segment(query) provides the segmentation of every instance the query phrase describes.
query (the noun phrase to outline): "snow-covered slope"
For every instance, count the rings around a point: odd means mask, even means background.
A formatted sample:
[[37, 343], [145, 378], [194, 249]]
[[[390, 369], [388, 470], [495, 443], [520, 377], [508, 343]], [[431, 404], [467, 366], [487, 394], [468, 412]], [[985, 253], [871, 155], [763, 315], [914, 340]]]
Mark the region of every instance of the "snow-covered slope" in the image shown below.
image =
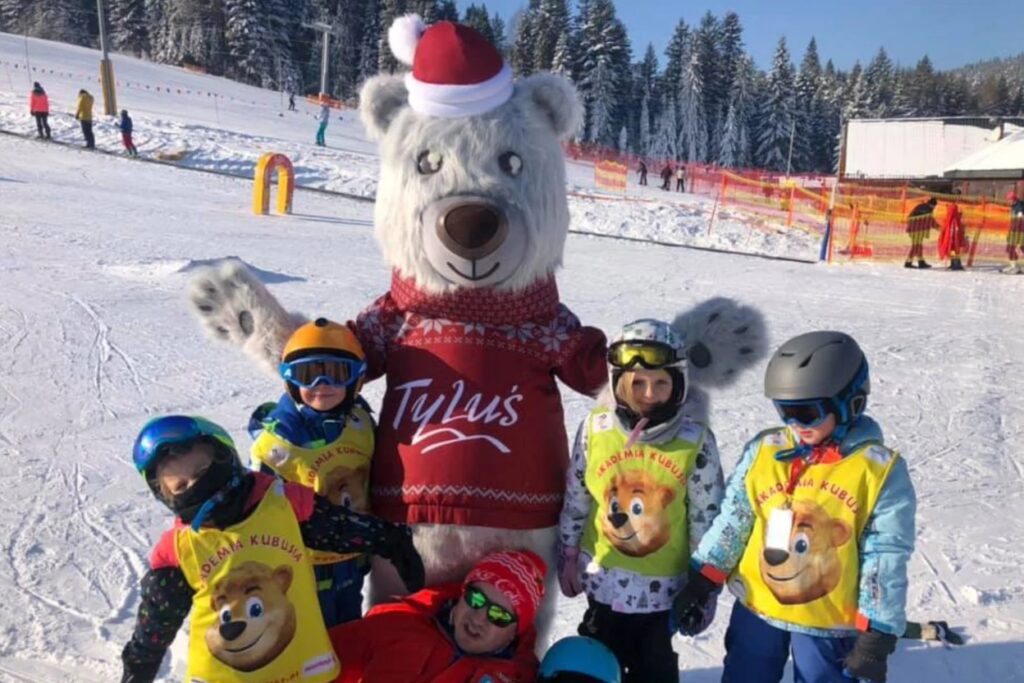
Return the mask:
[[[292, 217], [256, 217], [249, 214], [250, 183], [0, 135], [0, 483], [0, 596], [0, 681], [111, 681], [119, 677], [118, 653], [130, 634], [149, 548], [169, 520], [130, 465], [131, 440], [147, 416], [174, 411], [205, 414], [229, 427], [244, 452], [249, 443], [244, 428], [250, 409], [278, 394], [280, 387], [231, 349], [204, 339], [184, 303], [188, 272], [206, 260], [232, 255], [250, 262], [289, 308], [345, 320], [387, 288], [389, 277], [373, 237], [371, 204], [300, 191]], [[957, 651], [904, 643], [892, 661], [892, 680], [999, 683], [1024, 680], [1024, 468], [1018, 445], [1024, 437], [1024, 403], [1017, 392], [1024, 341], [1020, 328], [1024, 278], [868, 267], [831, 268], [574, 235], [568, 240], [565, 269], [559, 275], [563, 300], [587, 323], [610, 330], [637, 316], [667, 317], [706, 298], [725, 294], [761, 308], [769, 320], [773, 344], [813, 327], [848, 330], [861, 341], [873, 365], [871, 411], [909, 462], [919, 495], [918, 550], [911, 564], [909, 613], [916, 619], [944, 618], [967, 629], [971, 642]], [[685, 239], [688, 223], [707, 224], [702, 202], [685, 198], [677, 206], [574, 199], [574, 229]], [[777, 419], [761, 393], [761, 366], [715, 397], [712, 423], [729, 472], [747, 438]], [[716, 625], [700, 638], [675, 640], [686, 682], [718, 681], [730, 599], [724, 597]], [[294, 143], [296, 152], [313, 154], [306, 125], [276, 130], [272, 95], [230, 113], [250, 134]], [[130, 104], [125, 93], [121, 104], [138, 111], [137, 121], [173, 121], [184, 128], [191, 113], [155, 97]], [[0, 72], [0, 125], [29, 129], [21, 85], [15, 94]], [[561, 601], [554, 636], [571, 634], [583, 612], [582, 600]], [[591, 403], [566, 391], [566, 428], [572, 432]], [[351, 147], [329, 153], [374, 155], [354, 122]], [[80, 86], [53, 78], [45, 83], [56, 97], [69, 97]], [[779, 236], [758, 232], [768, 253], [789, 253]], [[372, 188], [375, 160], [365, 162], [353, 177]], [[183, 636], [163, 673], [169, 681], [182, 660]], [[119, 78], [134, 68], [167, 70], [118, 58]], [[0, 35], [0, 60], [24, 46]], [[378, 406], [383, 387], [376, 381], [365, 388], [369, 402]], [[195, 149], [214, 149], [209, 130], [201, 129]], [[52, 47], [55, 65], [79, 48]], [[585, 172], [571, 169], [572, 182], [585, 191]], [[253, 90], [218, 80], [219, 87]]]

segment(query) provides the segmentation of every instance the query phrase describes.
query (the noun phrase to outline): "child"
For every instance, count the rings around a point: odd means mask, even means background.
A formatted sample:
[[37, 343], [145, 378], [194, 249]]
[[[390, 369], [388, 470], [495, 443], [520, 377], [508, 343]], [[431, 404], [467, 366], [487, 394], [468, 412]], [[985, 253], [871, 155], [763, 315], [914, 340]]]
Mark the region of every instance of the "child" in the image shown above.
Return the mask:
[[[293, 333], [284, 348], [280, 369], [288, 390], [276, 404], [264, 404], [253, 415], [249, 426], [255, 440], [251, 452], [253, 468], [277, 474], [287, 480], [310, 488], [333, 503], [363, 513], [368, 512], [369, 469], [374, 445], [374, 421], [359, 394], [365, 369], [365, 356], [357, 339], [348, 327], [321, 318], [302, 326]], [[370, 565], [364, 555], [357, 554], [339, 555], [315, 554], [313, 558], [321, 607], [327, 628], [361, 617], [362, 585]]]
[[613, 653], [601, 643], [593, 639], [579, 636], [570, 636], [555, 642], [545, 654], [540, 666], [538, 683], [621, 683], [620, 666]]
[[885, 683], [888, 659], [905, 627], [906, 567], [914, 546], [915, 495], [905, 460], [882, 444], [880, 427], [864, 413], [870, 387], [867, 360], [855, 341], [845, 333], [821, 331], [801, 335], [783, 344], [768, 363], [764, 393], [772, 400], [785, 425], [764, 431], [748, 443], [736, 471], [730, 477], [722, 514], [716, 519], [693, 558], [689, 585], [676, 599], [673, 612], [684, 619], [727, 579], [736, 599], [725, 641], [724, 682], [777, 683], [792, 649], [795, 681], [853, 683], [857, 679]]
[[424, 570], [406, 527], [352, 512], [302, 487], [243, 469], [231, 439], [221, 427], [202, 418], [174, 415], [151, 420], [140, 432], [133, 449], [133, 462], [153, 493], [176, 517], [173, 527], [162, 535], [151, 556], [151, 568], [141, 581], [141, 603], [133, 636], [122, 652], [125, 682], [153, 682], [166, 650], [191, 610], [187, 680], [230, 682], [281, 680], [333, 681], [340, 672], [315, 601], [315, 584], [307, 548], [336, 552], [369, 551], [391, 560], [412, 591], [422, 587]]
[[[563, 593], [570, 598], [585, 590], [589, 606], [578, 633], [600, 640], [615, 653], [627, 682], [660, 683], [678, 681], [677, 655], [672, 651], [669, 612], [673, 598], [686, 582], [689, 556], [706, 531], [723, 495], [722, 471], [713, 434], [710, 429], [682, 414], [688, 387], [687, 359], [682, 341], [669, 324], [653, 320], [638, 320], [627, 325], [608, 351], [615, 408], [596, 407], [584, 421], [577, 434], [560, 525], [559, 579]], [[705, 615], [681, 626], [687, 635], [701, 632], [712, 614], [717, 596], [708, 594], [704, 599]]]
[[132, 139], [133, 123], [127, 111], [123, 109], [120, 115], [120, 120], [115, 125], [121, 130], [123, 144], [127, 153], [131, 156], [139, 156]]

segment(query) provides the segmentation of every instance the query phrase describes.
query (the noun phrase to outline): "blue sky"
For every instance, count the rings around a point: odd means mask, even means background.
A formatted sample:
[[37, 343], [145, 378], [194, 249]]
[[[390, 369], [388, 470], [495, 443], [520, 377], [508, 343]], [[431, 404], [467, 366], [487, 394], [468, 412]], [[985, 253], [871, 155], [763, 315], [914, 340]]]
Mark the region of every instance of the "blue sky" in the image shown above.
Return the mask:
[[[615, 0], [618, 15], [626, 25], [632, 43], [634, 58], [640, 58], [648, 42], [653, 43], [660, 60], [677, 20], [681, 18], [691, 25], [697, 24], [707, 10], [720, 17], [730, 10], [739, 13], [746, 48], [761, 68], [769, 64], [779, 37], [785, 35], [794, 61], [798, 63], [812, 35], [816, 37], [822, 61], [831, 58], [838, 67], [848, 70], [858, 58], [866, 64], [882, 45], [895, 62], [911, 66], [926, 53], [937, 68], [947, 69], [982, 59], [1015, 55], [1024, 52], [1024, 0], [988, 0], [984, 2], [957, 0], [734, 0], [727, 2], [691, 2], [676, 0]], [[527, 6], [527, 0], [485, 0], [488, 11], [497, 11], [507, 22], [514, 13]], [[466, 0], [456, 0], [461, 10], [471, 3]]]

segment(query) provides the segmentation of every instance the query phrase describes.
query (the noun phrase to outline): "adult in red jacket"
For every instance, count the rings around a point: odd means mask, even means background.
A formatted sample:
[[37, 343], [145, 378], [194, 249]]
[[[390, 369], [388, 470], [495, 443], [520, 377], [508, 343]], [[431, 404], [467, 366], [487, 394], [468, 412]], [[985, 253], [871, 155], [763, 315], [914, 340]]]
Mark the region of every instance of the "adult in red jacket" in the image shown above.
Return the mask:
[[39, 82], [34, 82], [32, 90], [30, 94], [30, 112], [36, 121], [38, 137], [42, 139], [51, 139], [51, 131], [47, 121], [49, 112], [49, 104], [48, 97]]
[[400, 602], [380, 605], [370, 610], [364, 618], [330, 629], [332, 644], [342, 664], [340, 683], [479, 683], [494, 681], [509, 683], [534, 683], [539, 663], [534, 653], [536, 633], [533, 622], [543, 594], [546, 565], [540, 557], [529, 551], [503, 551], [487, 556], [471, 570], [462, 583], [452, 583], [425, 589], [404, 598]]

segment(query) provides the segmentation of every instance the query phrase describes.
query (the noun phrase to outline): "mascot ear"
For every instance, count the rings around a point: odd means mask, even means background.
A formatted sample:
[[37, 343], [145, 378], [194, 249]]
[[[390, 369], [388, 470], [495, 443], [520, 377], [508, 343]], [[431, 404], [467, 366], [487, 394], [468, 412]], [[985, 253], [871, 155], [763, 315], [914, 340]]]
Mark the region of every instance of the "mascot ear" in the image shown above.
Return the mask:
[[293, 576], [292, 569], [287, 565], [281, 565], [273, 570], [272, 577], [277, 584], [282, 594], [286, 594], [291, 584]]
[[402, 76], [388, 75], [379, 75], [367, 80], [361, 89], [359, 109], [361, 118], [368, 134], [371, 139], [381, 139], [401, 109], [406, 106], [408, 99], [408, 93]]
[[537, 109], [545, 122], [549, 124], [558, 138], [566, 138], [577, 131], [582, 115], [582, 109], [574, 85], [565, 77], [548, 73], [538, 73], [518, 81], [516, 87], [518, 94]]
[[845, 544], [850, 538], [852, 534], [851, 527], [845, 521], [837, 519], [830, 520], [832, 524], [831, 533], [831, 539], [833, 546], [837, 548]]

